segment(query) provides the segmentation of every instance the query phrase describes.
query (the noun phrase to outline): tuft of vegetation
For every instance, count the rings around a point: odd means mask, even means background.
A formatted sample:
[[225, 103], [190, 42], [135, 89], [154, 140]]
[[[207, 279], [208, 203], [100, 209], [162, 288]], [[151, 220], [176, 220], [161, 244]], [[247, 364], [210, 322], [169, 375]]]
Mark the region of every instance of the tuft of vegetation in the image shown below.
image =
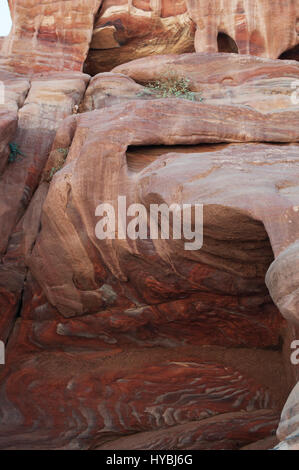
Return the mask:
[[20, 151], [18, 144], [14, 143], [16, 142], [12, 142], [10, 143], [9, 144], [9, 148], [10, 152], [8, 160], [9, 163], [13, 163], [17, 161], [23, 159], [21, 158], [25, 157], [27, 156]]
[[55, 174], [63, 167], [61, 166], [62, 167], [57, 166], [59, 167], [52, 167], [49, 174], [49, 178], [48, 181], [50, 182]]
[[67, 158], [69, 150], [68, 148], [58, 148], [57, 151], [62, 154], [63, 154], [64, 161]]
[[68, 155], [69, 149], [67, 148], [59, 148], [55, 150], [63, 155], [61, 157], [61, 158], [56, 159], [56, 165], [51, 168], [46, 177], [46, 181], [50, 183], [54, 175], [63, 168], [65, 161]]
[[148, 83], [146, 86], [148, 89], [160, 97], [165, 98], [179, 98], [186, 99], [192, 101], [204, 101], [200, 93], [196, 93], [191, 90], [191, 81], [190, 79], [178, 76], [175, 72], [171, 72], [164, 75], [161, 79]]

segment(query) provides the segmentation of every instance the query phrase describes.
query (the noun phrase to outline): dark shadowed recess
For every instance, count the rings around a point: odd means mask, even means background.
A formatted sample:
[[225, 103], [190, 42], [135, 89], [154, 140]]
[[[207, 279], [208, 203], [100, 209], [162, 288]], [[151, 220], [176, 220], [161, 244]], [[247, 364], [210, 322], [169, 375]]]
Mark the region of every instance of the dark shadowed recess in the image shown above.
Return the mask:
[[279, 59], [284, 60], [294, 60], [299, 61], [299, 44], [294, 47], [282, 53], [279, 57]]
[[218, 52], [225, 53], [239, 53], [239, 50], [237, 45], [235, 41], [230, 36], [225, 33], [220, 32], [218, 35], [217, 39], [218, 47]]
[[220, 150], [226, 147], [228, 144], [204, 144], [192, 145], [160, 146], [129, 146], [126, 153], [128, 167], [129, 171], [138, 173], [148, 166], [148, 165], [157, 160], [161, 156], [172, 152], [179, 153], [192, 153], [211, 152]]

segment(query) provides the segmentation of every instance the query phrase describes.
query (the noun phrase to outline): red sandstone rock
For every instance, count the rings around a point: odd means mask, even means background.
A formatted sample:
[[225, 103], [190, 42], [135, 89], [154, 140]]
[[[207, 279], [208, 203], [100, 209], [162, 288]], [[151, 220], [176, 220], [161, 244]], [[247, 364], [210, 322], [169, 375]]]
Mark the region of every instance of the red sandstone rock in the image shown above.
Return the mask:
[[85, 112], [127, 102], [141, 98], [146, 99], [146, 98], [151, 99], [155, 98], [152, 93], [147, 93], [147, 96], [145, 96], [146, 89], [125, 75], [116, 73], [102, 73], [104, 74], [99, 74], [92, 78], [84, 96], [84, 100], [81, 106], [81, 111]]
[[1, 99], [4, 98], [4, 102], [0, 104], [7, 108], [13, 111], [16, 111], [23, 106], [24, 102], [29, 90], [30, 86], [30, 82], [28, 78], [21, 76], [17, 74], [8, 72], [1, 70], [0, 73], [0, 80], [2, 91]]
[[[142, 84], [159, 79], [171, 71], [177, 76], [187, 78], [191, 80], [190, 87], [196, 91], [201, 91], [205, 92], [205, 89], [219, 91], [224, 87], [236, 87], [236, 96], [239, 90], [238, 87], [252, 82], [256, 87], [255, 92], [258, 92], [258, 83], [260, 83], [262, 89], [266, 84], [269, 88], [274, 87], [278, 92], [278, 87], [279, 83], [287, 79], [297, 80], [299, 65], [295, 62], [288, 62], [258, 58], [249, 55], [241, 56], [234, 54], [229, 55], [220, 53], [206, 54], [196, 53], [192, 54], [154, 56], [150, 58], [134, 60], [114, 68], [112, 72], [123, 74]], [[254, 93], [251, 93], [253, 99]]]
[[[218, 222], [220, 233], [216, 238], [247, 240], [251, 231], [253, 240], [262, 242], [266, 237], [261, 221], [269, 234], [275, 257], [296, 239], [297, 222], [292, 196], [287, 200], [283, 185], [281, 196], [274, 190], [282, 185], [281, 181], [293, 184], [297, 180], [296, 165], [290, 168], [289, 161], [297, 161], [298, 146], [233, 145], [220, 150], [216, 149], [195, 155], [166, 153], [137, 175], [130, 173], [125, 153], [128, 145], [171, 144], [199, 143], [214, 140], [247, 140], [261, 130], [257, 113], [246, 111], [247, 121], [242, 120], [243, 109], [236, 115], [236, 108], [224, 107], [217, 111], [212, 106], [175, 100], [137, 101], [129, 105], [117, 106], [70, 118], [59, 132], [54, 148], [65, 138], [65, 147], [73, 139], [66, 165], [54, 178], [44, 208], [43, 230], [36, 245], [30, 264], [33, 273], [42, 286], [50, 302], [66, 317], [102, 310], [106, 306], [104, 293], [100, 290], [109, 277], [107, 270], [121, 281], [134, 280], [135, 291], [144, 292], [140, 305], [174, 299], [178, 293], [185, 294], [191, 287], [180, 285], [179, 291], [174, 268], [174, 280], [156, 279], [150, 269], [141, 281], [136, 275], [136, 266], [130, 266], [129, 259], [135, 260], [139, 257], [139, 270], [146, 251], [154, 262], [168, 265], [167, 275], [182, 247], [181, 242], [146, 242], [98, 241], [95, 237], [95, 211], [98, 201], [112, 201], [115, 205], [119, 195], [126, 195], [129, 202], [141, 202], [147, 206], [156, 201], [188, 203], [201, 202], [206, 206], [206, 236], [211, 238]], [[230, 262], [216, 257], [220, 250], [212, 241], [212, 246], [190, 256], [182, 253], [181, 257], [204, 263], [250, 279], [259, 273], [263, 276], [265, 270], [250, 269], [246, 258], [247, 268], [240, 261], [240, 254]], [[279, 126], [280, 140], [283, 120], [279, 121], [280, 113], [271, 113], [264, 122], [262, 134], [265, 140], [274, 140], [273, 125]], [[82, 229], [74, 217], [74, 211], [79, 214], [89, 241], [82, 244], [80, 233]], [[231, 292], [247, 292], [251, 289], [240, 283]], [[111, 182], [108, 188], [96, 183], [102, 178]], [[99, 252], [102, 260], [96, 269], [93, 261]], [[191, 265], [183, 275], [185, 279], [193, 275]], [[213, 190], [213, 179], [217, 175], [217, 195]], [[222, 127], [218, 137], [212, 129], [218, 129], [221, 121]], [[243, 236], [240, 232], [240, 217], [243, 218]], [[61, 241], [58, 248], [53, 249], [53, 243], [57, 244], [57, 236]], [[182, 260], [177, 258], [178, 270], [182, 268]], [[50, 266], [61, 265], [58, 273]], [[125, 308], [134, 308], [134, 302], [129, 302]], [[70, 248], [79, 256], [72, 259]], [[66, 202], [71, 210], [69, 215], [65, 211]], [[71, 248], [67, 242], [68, 237], [74, 241]], [[225, 235], [228, 222], [230, 227], [229, 235]], [[89, 182], [88, 188], [82, 184], [83, 180]], [[206, 182], [200, 175], [208, 175]], [[177, 200], [177, 194], [181, 194], [182, 200]], [[188, 114], [188, 121], [181, 118]], [[113, 138], [117, 129], [117, 141]], [[250, 134], [246, 134], [246, 125]]]
[[[1, 380], [1, 395], [6, 397], [0, 404], [1, 413], [6, 410], [0, 425], [0, 448], [12, 448], [16, 447], [29, 448], [87, 448], [98, 443], [107, 436], [111, 437], [150, 430], [161, 429], [202, 419], [202, 424], [197, 431], [204, 430], [203, 440], [212, 432], [215, 442], [222, 438], [227, 446], [234, 433], [233, 428], [239, 428], [242, 436], [242, 427], [246, 435], [245, 442], [251, 441], [249, 435], [255, 419], [261, 432], [252, 434], [253, 439], [273, 431], [277, 422], [277, 416], [272, 412], [262, 412], [234, 423], [234, 417], [227, 416], [227, 421], [232, 421], [232, 435], [221, 434], [220, 424], [214, 428], [204, 424], [208, 417], [242, 410], [246, 411], [263, 410], [271, 406], [271, 398], [268, 393], [251, 380], [231, 368], [212, 363], [180, 362], [168, 362], [157, 365], [148, 365], [144, 368], [133, 365], [133, 369], [109, 367], [107, 361], [101, 363], [101, 355], [93, 353], [78, 354], [44, 353], [40, 355], [30, 355], [20, 363], [19, 359], [9, 364]], [[195, 433], [192, 437], [195, 441], [200, 437]], [[35, 428], [38, 421], [40, 429]]]
[[85, 70], [92, 75], [101, 72], [110, 70], [116, 65], [127, 62], [133, 59], [156, 54], [194, 52], [195, 25], [188, 14], [186, 2], [182, 0], [159, 0], [158, 2], [120, 1], [103, 0], [103, 5], [95, 25], [89, 53], [85, 66]]
[[86, 93], [82, 110], [86, 111], [118, 104], [136, 99], [153, 99], [160, 96], [148, 87], [141, 87], [141, 85], [148, 85], [158, 80], [165, 80], [171, 70], [175, 75], [175, 77], [189, 80], [189, 86], [194, 96], [194, 100], [202, 100], [203, 104], [220, 105], [237, 105], [248, 106], [259, 111], [264, 112], [292, 109], [297, 112], [298, 106], [295, 86], [299, 78], [299, 65], [295, 63], [286, 63], [253, 57], [221, 54], [185, 54], [178, 57], [174, 55], [160, 56], [136, 60], [118, 67], [111, 73], [99, 74], [93, 77]]
[[89, 77], [82, 74], [66, 73], [64, 74], [54, 74], [45, 78], [40, 77], [32, 81], [29, 93], [19, 113], [18, 130], [15, 137], [15, 142], [19, 145], [20, 149], [25, 156], [8, 168], [3, 175], [0, 182], [0, 253], [5, 252], [10, 234], [20, 216], [22, 215], [35, 189], [55, 136], [55, 132], [64, 118], [72, 114], [74, 106], [79, 103], [84, 93]]
[[299, 424], [299, 384], [298, 382], [287, 401], [282, 413], [281, 420], [277, 433], [280, 440], [283, 441], [278, 448], [284, 450], [299, 450], [299, 438], [298, 434]]
[[[26, 255], [34, 243], [39, 227], [41, 204], [39, 196], [35, 198], [37, 206], [30, 208], [28, 214], [20, 221], [38, 185], [43, 168], [55, 136], [55, 132], [61, 121], [68, 115], [72, 114], [73, 108], [82, 99], [89, 76], [73, 73], [51, 75], [47, 79], [39, 78], [31, 82], [29, 93], [23, 106], [24, 96], [24, 87], [27, 82], [12, 82], [11, 77], [6, 75], [1, 76], [7, 88], [8, 105], [16, 107], [18, 104], [22, 106], [19, 112], [18, 129], [15, 136], [16, 124], [15, 112], [5, 113], [5, 120], [11, 113], [15, 117], [11, 124], [12, 130], [7, 133], [3, 144], [13, 141], [17, 144], [23, 155], [14, 162], [6, 166], [5, 170], [0, 179], [0, 252], [2, 256], [0, 267], [0, 338], [6, 339], [9, 333], [18, 308], [26, 274], [25, 259]], [[9, 152], [6, 144], [5, 153], [7, 158]]]
[[[115, 72], [94, 77], [81, 104], [89, 76], [67, 73], [14, 81], [11, 85], [9, 109], [20, 107], [16, 140], [27, 157], [6, 169], [0, 180], [1, 263], [0, 268], [0, 338], [8, 339], [6, 367], [2, 367], [0, 414], [4, 416], [0, 426], [0, 448], [102, 448], [119, 445], [142, 449], [147, 435], [150, 448], [237, 448], [271, 435], [277, 425], [277, 414], [295, 380], [289, 367], [289, 341], [296, 336], [296, 270], [298, 221], [296, 216], [298, 172], [298, 106], [289, 103], [288, 85], [298, 78], [298, 65], [246, 57], [190, 55], [176, 59], [168, 56], [149, 61], [153, 71], [136, 61], [122, 67], [130, 78]], [[186, 252], [181, 241], [100, 241], [95, 238], [95, 207], [102, 201], [116, 202], [118, 195], [126, 195], [128, 204], [142, 202], [148, 209], [151, 202], [204, 202], [204, 247], [198, 252]], [[191, 73], [197, 92], [206, 89], [205, 102], [193, 102], [182, 99], [151, 99], [141, 84], [159, 77], [166, 63], [183, 75]], [[271, 300], [263, 279], [275, 257], [266, 279], [272, 296], [289, 323], [288, 327]], [[280, 429], [294, 416], [285, 411]], [[285, 341], [285, 365], [280, 349], [282, 335]], [[278, 435], [283, 440], [292, 431], [287, 429]], [[79, 110], [101, 109], [71, 116]], [[169, 14], [172, 3], [166, 3], [164, 14]], [[135, 2], [136, 7], [149, 8], [144, 2]], [[198, 64], [205, 64], [203, 73], [198, 74]], [[23, 107], [26, 87], [30, 87], [29, 94]], [[233, 81], [224, 81], [231, 70]], [[282, 267], [288, 265], [288, 280]]]
[[158, 431], [141, 433], [111, 441], [97, 447], [97, 450], [207, 450], [239, 450], [241, 445], [256, 438], [266, 435], [274, 434], [277, 423], [275, 415], [272, 412], [261, 410], [262, 411], [229, 413], [220, 416], [209, 418], [199, 422], [194, 422], [183, 425], [174, 426], [169, 429], [165, 429]]
[[[191, 109], [197, 110], [202, 109], [202, 105], [175, 100], [171, 101], [175, 107], [175, 114], [180, 116], [180, 109], [185, 111], [188, 106], [189, 121], [187, 129], [172, 125], [170, 120], [172, 105], [169, 100], [165, 100], [165, 110], [167, 108], [167, 118], [164, 117], [162, 112], [164, 101], [135, 103], [131, 105], [113, 107], [110, 111], [105, 108], [105, 119], [101, 119], [101, 112], [96, 112], [74, 117], [61, 128], [57, 135], [52, 156], [56, 154], [54, 149], [63, 144], [70, 147], [69, 155], [64, 169], [54, 177], [44, 209], [43, 228], [29, 263], [32, 271], [41, 284], [51, 304], [56, 305], [57, 310], [53, 308], [43, 300], [36, 303], [35, 311], [32, 318], [33, 306], [29, 297], [24, 312], [28, 311], [32, 319], [20, 325], [20, 332], [27, 348], [31, 342], [43, 348], [52, 346], [59, 347], [63, 345], [70, 347], [75, 338], [77, 338], [77, 346], [85, 348], [88, 343], [94, 348], [105, 349], [105, 344], [117, 353], [119, 347], [124, 351], [130, 344], [153, 344], [154, 339], [149, 336], [144, 325], [152, 323], [151, 317], [155, 318], [156, 314], [154, 308], [137, 308], [138, 304], [145, 305], [166, 304], [164, 311], [169, 322], [171, 313], [171, 300], [173, 301], [175, 316], [180, 304], [175, 296], [186, 295], [189, 289], [188, 284], [184, 288], [182, 281], [176, 282], [175, 278], [171, 281], [169, 274], [169, 265], [167, 271], [163, 256], [158, 244], [150, 249], [141, 243], [133, 248], [132, 265], [130, 259], [132, 248], [128, 246], [127, 253], [123, 245], [122, 250], [117, 249], [117, 245], [105, 248], [98, 244], [98, 248], [102, 259], [100, 264], [93, 262], [97, 257], [94, 252], [94, 247], [97, 243], [93, 236], [94, 225], [85, 218], [87, 224], [85, 230], [93, 241], [93, 247], [85, 242], [84, 248], [80, 240], [80, 232], [83, 227], [76, 226], [78, 218], [74, 216], [75, 211], [79, 211], [81, 217], [88, 212], [87, 204], [84, 210], [80, 209], [79, 201], [86, 199], [89, 205], [92, 198], [96, 200], [105, 200], [106, 196], [110, 201], [117, 196], [119, 189], [113, 194], [114, 188], [128, 188], [127, 198], [135, 198], [138, 193], [139, 200], [147, 204], [147, 197], [163, 189], [160, 198], [166, 202], [173, 200], [177, 184], [184, 185], [183, 181], [189, 174], [193, 181], [194, 188], [198, 187], [194, 180], [195, 170], [194, 164], [199, 165], [199, 181], [201, 173], [209, 175], [209, 168], [218, 168], [220, 162], [220, 175], [215, 179], [218, 183], [216, 200], [211, 194], [211, 209], [219, 197], [223, 208], [227, 199], [229, 206], [236, 203], [237, 214], [227, 212], [224, 216], [220, 217], [218, 229], [215, 225], [215, 216], [219, 217], [221, 212], [206, 212], [206, 236], [215, 236], [215, 229], [220, 231], [217, 239], [219, 244], [224, 232], [228, 230], [228, 225], [224, 225], [224, 221], [229, 224], [229, 238], [234, 240], [234, 247], [238, 261], [243, 258], [241, 245], [238, 252], [237, 245], [242, 239], [239, 226], [244, 224], [244, 236], [248, 237], [252, 233], [252, 244], [250, 252], [251, 260], [253, 260], [253, 245], [266, 239], [265, 233], [258, 224], [253, 222], [254, 219], [261, 220], [268, 231], [276, 255], [284, 248], [284, 244], [288, 239], [286, 229], [289, 226], [283, 223], [279, 229], [282, 214], [286, 211], [287, 215], [292, 205], [292, 199], [287, 205], [283, 198], [279, 203], [279, 196], [275, 197], [270, 195], [274, 192], [269, 187], [268, 192], [269, 199], [265, 198], [265, 180], [268, 186], [271, 180], [277, 186], [283, 173], [284, 182], [288, 178], [295, 178], [294, 169], [288, 170], [290, 162], [294, 162], [297, 154], [297, 146], [279, 147], [263, 145], [233, 145], [223, 148], [206, 148], [206, 152], [201, 149], [195, 162], [192, 150], [184, 154], [184, 148], [176, 154], [177, 150], [173, 149], [174, 153], [170, 153], [172, 148], [160, 149], [160, 158], [157, 152], [152, 155], [150, 150], [141, 152], [136, 149], [128, 152], [127, 161], [123, 159], [124, 152], [128, 144], [147, 144], [151, 142], [168, 144], [181, 142], [179, 135], [183, 135], [182, 144], [191, 135], [191, 141], [195, 142], [191, 119], [192, 113]], [[219, 265], [219, 253], [220, 245], [214, 245], [211, 239], [203, 249], [202, 255], [205, 265], [217, 266], [221, 274], [211, 271], [212, 278], [221, 279], [221, 289], [227, 294], [232, 281], [225, 282], [225, 272], [248, 276], [248, 281], [251, 276], [248, 263], [249, 259], [245, 257], [244, 263], [238, 266], [233, 258], [229, 261], [222, 259]], [[118, 182], [111, 185], [109, 194], [107, 186], [84, 187], [84, 193], [77, 190], [73, 193], [76, 183], [80, 189], [81, 181], [97, 181], [96, 172], [104, 178], [110, 180], [113, 174], [118, 176]], [[236, 276], [234, 282], [237, 282], [232, 292], [240, 297], [252, 289], [262, 289], [262, 281], [265, 270], [269, 262], [265, 259], [263, 268], [258, 269], [255, 260], [254, 278], [259, 271], [261, 275], [260, 288], [251, 284], [241, 283], [237, 288], [238, 282]], [[192, 271], [192, 260], [189, 268], [186, 258], [179, 257], [179, 264], [174, 261], [178, 248], [166, 246], [162, 249], [167, 250], [176, 271], [183, 273], [185, 278], [187, 273]], [[71, 258], [68, 253], [67, 233], [72, 233], [71, 238], [77, 241], [75, 252], [80, 254], [72, 268], [70, 262], [63, 262], [64, 257]], [[162, 340], [163, 336], [169, 340], [177, 342], [176, 336], [171, 334], [169, 328], [163, 332], [163, 321], [156, 317], [159, 325], [155, 339], [160, 345], [167, 346]], [[69, 215], [67, 219], [60, 210], [57, 195], [63, 197], [66, 181], [71, 192], [68, 188], [68, 207]], [[198, 270], [197, 286], [201, 278], [204, 279], [203, 290], [211, 288], [215, 293], [216, 283], [209, 284], [209, 269]], [[51, 240], [57, 241], [58, 233], [55, 229], [59, 226], [55, 220], [63, 220], [64, 216], [64, 221], [62, 225], [65, 233], [55, 254], [51, 244]], [[60, 314], [67, 317], [98, 310], [103, 313], [97, 315], [85, 316], [82, 320], [78, 319], [58, 321]], [[167, 119], [167, 125], [172, 129], [176, 129], [175, 136], [166, 137], [166, 132], [163, 131], [163, 119]], [[182, 319], [177, 318], [178, 324], [185, 340], [190, 341], [190, 333], [182, 328]], [[198, 344], [204, 344], [205, 340], [200, 334], [203, 330], [203, 325], [197, 330], [192, 327], [197, 337]], [[183, 315], [193, 315], [188, 306], [189, 301], [181, 299], [181, 306], [188, 309], [182, 311]], [[153, 270], [148, 272], [147, 263], [142, 264], [149, 251], [153, 265]], [[200, 197], [199, 193], [192, 196], [192, 184], [186, 193], [188, 197], [187, 201], [192, 201]], [[241, 194], [245, 191], [246, 184], [250, 186], [251, 197], [246, 196], [242, 201]], [[60, 272], [51, 273], [51, 265], [55, 266], [59, 262]], [[68, 279], [76, 279], [75, 286], [70, 284], [66, 286], [64, 280]], [[213, 187], [208, 178], [206, 185], [202, 187], [204, 194], [209, 187]], [[202, 295], [198, 313], [202, 315], [204, 311]], [[46, 253], [52, 254], [43, 264], [39, 264]], [[109, 141], [109, 113], [113, 124], [111, 128], [111, 137]], [[236, 339], [236, 333], [226, 333], [226, 338]], [[221, 172], [224, 172], [222, 177], [223, 185], [222, 194], [219, 186]], [[126, 289], [121, 288], [123, 280], [130, 278], [130, 284], [125, 283]], [[115, 124], [118, 125], [117, 142], [114, 141]], [[145, 123], [145, 115], [151, 132], [149, 138]], [[112, 280], [109, 272], [120, 279], [120, 283]], [[207, 328], [207, 344], [211, 343], [211, 335]], [[250, 180], [246, 171], [254, 173], [254, 179]], [[212, 326], [209, 316], [205, 318], [205, 324]], [[42, 312], [43, 318], [47, 318], [47, 322], [42, 322], [38, 312]], [[271, 232], [271, 228], [274, 224], [277, 211], [277, 219], [275, 230]], [[118, 159], [123, 170], [116, 171]], [[292, 238], [292, 230], [296, 230], [296, 226], [287, 229]], [[232, 181], [232, 171], [233, 167], [236, 174], [236, 179]], [[220, 339], [215, 335], [216, 344], [223, 344]], [[177, 171], [181, 163], [184, 167], [184, 172]], [[225, 171], [230, 182], [230, 186], [226, 184]], [[100, 157], [101, 148], [103, 148], [105, 159]], [[197, 266], [200, 261], [200, 257], [193, 260]], [[167, 273], [167, 282], [163, 278], [162, 272]], [[132, 116], [134, 124], [130, 124], [128, 116]], [[34, 324], [35, 335], [34, 340], [31, 332]], [[45, 273], [46, 277], [42, 280], [39, 273]], [[59, 275], [64, 286], [59, 286]], [[129, 297], [124, 296], [125, 290], [130, 293]], [[83, 263], [81, 268], [77, 265], [79, 260]], [[219, 318], [219, 310], [216, 317], [216, 325]], [[199, 129], [201, 120], [194, 128]], [[89, 121], [92, 132], [88, 133]], [[156, 274], [163, 268], [160, 277]], [[242, 170], [240, 172], [240, 158], [242, 162]], [[282, 151], [288, 156], [282, 158]], [[83, 264], [86, 274], [83, 278]], [[122, 313], [126, 308], [127, 317]], [[102, 136], [101, 132], [105, 132], [105, 140]], [[53, 255], [57, 257], [53, 265]], [[266, 345], [264, 338], [260, 344]], [[88, 160], [84, 161], [84, 152]], [[116, 253], [122, 253], [117, 259]], [[242, 171], [245, 171], [244, 178], [242, 178]], [[55, 213], [50, 209], [55, 206]], [[143, 268], [142, 278], [139, 274]], [[228, 326], [231, 321], [226, 318]], [[127, 337], [122, 338], [123, 331]], [[224, 324], [221, 328], [225, 328], [225, 321], [223, 317]], [[122, 139], [121, 129], [123, 129], [123, 141]], [[137, 189], [133, 190], [133, 182]], [[269, 207], [273, 208], [269, 215]], [[245, 217], [243, 223], [241, 214]], [[212, 330], [215, 332], [215, 322]], [[138, 125], [138, 118], [142, 124]], [[178, 124], [183, 125], [181, 119]], [[143, 180], [147, 182], [143, 187]], [[156, 249], [158, 253], [153, 257]], [[59, 341], [58, 336], [64, 338]], [[230, 194], [229, 187], [231, 187], [232, 193]], [[114, 173], [110, 172], [112, 166]], [[166, 180], [162, 177], [164, 172]], [[211, 228], [209, 231], [209, 223], [211, 223]], [[89, 288], [95, 284], [94, 289]], [[272, 170], [277, 166], [277, 171]], [[52, 278], [54, 283], [51, 288]], [[131, 301], [132, 296], [136, 301]], [[131, 129], [129, 135], [127, 129]], [[96, 145], [94, 139], [98, 139]], [[94, 214], [90, 213], [91, 219]], [[205, 110], [209, 109], [207, 104]], [[248, 214], [246, 218], [244, 211]], [[258, 243], [255, 248], [258, 250]], [[98, 288], [95, 288], [98, 281]], [[242, 328], [239, 322], [239, 329]], [[97, 150], [93, 154], [93, 149]], [[274, 197], [273, 202], [269, 202]], [[257, 259], [261, 256], [257, 254]], [[183, 268], [185, 262], [187, 266]], [[240, 188], [239, 192], [235, 189]], [[150, 189], [151, 193], [147, 193]]]
[[273, 450], [278, 443], [278, 438], [274, 435], [273, 435], [255, 442], [244, 447], [239, 450], [247, 450], [245, 451], [254, 450]]
[[0, 175], [1, 175], [7, 163], [8, 159], [10, 153], [8, 144], [13, 141], [13, 138], [16, 131], [17, 125], [17, 117], [16, 113], [7, 109], [0, 108]]
[[25, 260], [34, 245], [40, 226], [41, 211], [43, 203], [47, 194], [48, 188], [46, 183], [42, 183], [36, 191], [26, 212], [17, 225], [11, 235], [7, 250], [0, 265], [0, 336], [2, 340], [7, 340], [13, 328], [16, 314], [21, 306], [22, 295], [27, 272]]
[[[2, 52], [0, 62], [5, 69], [27, 74], [49, 71], [82, 70], [86, 59], [86, 71], [94, 75], [99, 72], [110, 71], [113, 67], [131, 60], [155, 54], [194, 52], [236, 52], [274, 59], [298, 45], [298, 2], [294, 0], [252, 0], [248, 3], [244, 0], [224, 0], [220, 9], [216, 0], [158, 0], [154, 2], [149, 0], [77, 0], [33, 3], [28, 0], [10, 0], [13, 25], [12, 31], [7, 38], [1, 38], [0, 47]], [[285, 54], [284, 58], [298, 58], [298, 49]]]
[[53, 2], [28, 0], [10, 0], [10, 7], [12, 16], [13, 26], [10, 35], [3, 40], [2, 51], [1, 66], [9, 70], [29, 75], [35, 73], [53, 71], [81, 71], [85, 59], [92, 34], [94, 19], [96, 13], [101, 4], [101, 0], [73, 0], [66, 2], [62, 0]]
[[[277, 59], [285, 51], [298, 44], [298, 19], [299, 5], [297, 1], [265, 0], [252, 0], [248, 2], [244, 0], [224, 0], [220, 9], [217, 1], [195, 0], [186, 0], [190, 16], [197, 25], [195, 40], [195, 48], [197, 52], [214, 52], [218, 51], [217, 37], [218, 33], [225, 33], [235, 41], [240, 54], [248, 54]], [[228, 50], [232, 51], [230, 44]]]
[[[211, 0], [173, 0], [160, 0], [154, 3], [146, 2], [114, 2], [110, 0], [104, 0], [102, 9], [95, 25], [91, 47], [86, 64], [86, 72], [93, 74], [111, 70], [114, 65], [154, 54], [175, 53], [193, 52], [195, 47], [196, 52], [206, 52], [213, 53], [219, 51], [247, 54], [276, 59], [283, 53], [298, 44], [298, 26], [297, 21], [299, 10], [298, 2], [291, 0], [286, 1], [276, 0], [253, 0], [248, 3], [244, 0], [226, 0], [222, 3], [220, 8], [217, 1]], [[293, 56], [298, 59], [298, 51]]]

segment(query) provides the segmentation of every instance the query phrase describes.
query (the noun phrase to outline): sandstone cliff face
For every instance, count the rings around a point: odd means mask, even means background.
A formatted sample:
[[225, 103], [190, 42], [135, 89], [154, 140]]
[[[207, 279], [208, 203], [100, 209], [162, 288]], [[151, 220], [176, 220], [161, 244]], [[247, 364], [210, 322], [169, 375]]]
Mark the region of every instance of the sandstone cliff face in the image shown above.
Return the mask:
[[[85, 71], [93, 75], [100, 72], [110, 71], [113, 67], [131, 60], [151, 55], [190, 52], [236, 52], [274, 59], [298, 45], [299, 0], [221, 0], [80, 0], [48, 2], [44, 1], [10, 0], [10, 5], [13, 21], [13, 28], [11, 34], [3, 40], [2, 49], [1, 66], [12, 71], [24, 73], [71, 70], [82, 71], [85, 60]], [[285, 57], [298, 59], [298, 50]]]
[[49, 2], [44, 0], [37, 2], [33, 0], [9, 0], [13, 25], [10, 35], [3, 40], [1, 66], [12, 71], [28, 74], [51, 71], [81, 70], [87, 53], [92, 33], [94, 19], [102, 0], [78, 0]]
[[[14, 25], [11, 35], [2, 41], [0, 80], [6, 92], [0, 108], [0, 339], [7, 343], [7, 364], [0, 367], [0, 449], [215, 449], [268, 448], [281, 441], [277, 448], [298, 448], [298, 392], [299, 368], [290, 362], [292, 341], [299, 339], [298, 312], [299, 105], [295, 87], [299, 80], [299, 63], [272, 60], [298, 43], [297, 27], [298, 1], [171, 1], [121, 0], [53, 2], [10, 1]], [[204, 238], [201, 250], [186, 251], [183, 239], [98, 239], [95, 233], [97, 204], [108, 201], [116, 210], [119, 196], [126, 197], [126, 205], [141, 203], [149, 215], [151, 203], [204, 204]], [[162, 97], [147, 85], [171, 71], [180, 79], [188, 79], [192, 99]], [[82, 73], [84, 62], [86, 69], [95, 77]], [[218, 49], [240, 53], [216, 53]]]
[[[1, 338], [8, 339], [7, 363], [2, 372], [0, 408], [7, 418], [0, 426], [0, 448], [111, 448], [236, 449], [272, 436], [278, 426], [279, 414], [297, 375], [279, 350], [282, 335], [287, 355], [290, 343], [296, 336], [296, 275], [282, 283], [293, 287], [294, 307], [280, 303], [280, 283], [276, 286], [277, 275], [283, 275], [279, 261], [296, 242], [298, 230], [297, 212], [298, 106], [292, 102], [291, 83], [299, 77], [298, 64], [221, 54], [208, 55], [193, 54], [139, 60], [91, 79], [85, 74], [65, 72], [29, 79], [5, 73], [1, 77], [9, 86], [9, 109], [18, 110], [18, 129], [12, 138], [25, 156], [20, 160], [4, 165], [1, 180], [1, 259], [0, 272]], [[147, 209], [152, 202], [204, 203], [204, 246], [197, 252], [185, 252], [183, 242], [173, 240], [99, 241], [95, 236], [95, 209], [99, 201], [110, 200], [115, 206], [119, 195], [127, 197], [127, 204], [141, 202]], [[195, 102], [179, 99], [161, 99], [143, 85], [162, 76], [169, 67], [191, 80]], [[288, 323], [282, 318], [270, 297], [263, 278], [275, 258], [266, 279], [272, 295]], [[182, 400], [188, 388], [191, 400]], [[295, 255], [289, 259], [295, 271]], [[71, 420], [74, 413], [79, 413], [75, 423]], [[279, 437], [283, 440], [287, 432], [280, 432]], [[234, 78], [227, 81], [228, 70]], [[33, 422], [41, 422], [37, 431]]]
[[285, 51], [298, 44], [298, 24], [299, 4], [297, 0], [291, 0], [284, 2], [277, 0], [254, 0], [249, 2], [242, 0], [207, 1], [203, 0], [186, 0], [189, 14], [197, 26], [195, 46], [197, 52], [216, 52], [218, 48], [217, 43], [217, 33], [226, 33], [235, 41], [240, 53], [256, 55], [263, 57], [276, 58]]
[[196, 52], [237, 52], [271, 58], [277, 58], [283, 53], [298, 44], [298, 27], [299, 5], [298, 0], [291, 0], [285, 1], [255, 0], [248, 2], [244, 0], [194, 0], [176, 1], [161, 0], [157, 2], [121, 2], [116, 6], [116, 2], [105, 0], [100, 15], [96, 23], [90, 50], [86, 64], [86, 72], [93, 74], [109, 70], [118, 63], [127, 62], [132, 59], [154, 54], [192, 52], [195, 48]]
[[156, 54], [167, 54], [172, 53], [177, 54], [194, 51], [194, 41], [196, 26], [189, 14], [185, 0], [176, 0], [171, 2], [167, 0], [151, 1], [124, 1], [114, 2], [110, 0], [104, 0], [99, 16], [95, 24], [90, 49], [85, 66], [85, 70], [93, 75], [99, 72], [109, 71], [116, 65], [127, 62], [135, 58], [139, 58]]

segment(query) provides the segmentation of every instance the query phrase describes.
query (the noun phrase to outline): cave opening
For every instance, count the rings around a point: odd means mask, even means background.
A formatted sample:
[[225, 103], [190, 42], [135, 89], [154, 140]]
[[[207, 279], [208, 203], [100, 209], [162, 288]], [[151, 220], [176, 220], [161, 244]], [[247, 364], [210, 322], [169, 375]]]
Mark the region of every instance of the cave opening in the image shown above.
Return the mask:
[[239, 50], [237, 45], [233, 38], [232, 38], [228, 35], [225, 33], [220, 32], [218, 35], [217, 39], [218, 47], [218, 52], [227, 53], [234, 53], [238, 54]]
[[279, 57], [280, 60], [294, 60], [299, 61], [299, 44], [294, 47], [289, 49], [282, 53]]

